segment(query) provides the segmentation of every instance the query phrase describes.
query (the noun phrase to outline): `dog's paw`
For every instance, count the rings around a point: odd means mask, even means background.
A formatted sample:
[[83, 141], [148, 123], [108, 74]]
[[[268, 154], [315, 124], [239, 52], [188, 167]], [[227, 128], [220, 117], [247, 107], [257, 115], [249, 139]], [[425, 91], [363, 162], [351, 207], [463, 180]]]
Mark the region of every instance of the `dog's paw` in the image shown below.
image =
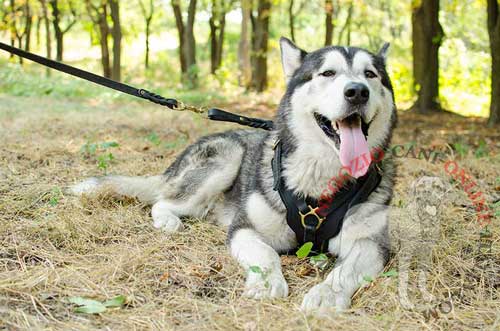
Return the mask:
[[172, 233], [176, 232], [181, 231], [185, 228], [184, 227], [179, 217], [178, 217], [174, 215], [163, 215], [160, 217], [154, 217], [153, 220], [153, 226], [158, 229], [160, 229], [168, 233]]
[[245, 289], [243, 296], [250, 298], [256, 299], [273, 298], [283, 298], [288, 296], [288, 285], [281, 272], [267, 272], [263, 271], [255, 272], [249, 270], [248, 275], [246, 280]]
[[332, 289], [330, 285], [324, 283], [320, 283], [311, 288], [305, 296], [302, 302], [301, 308], [303, 312], [310, 313], [316, 311], [320, 311], [327, 308], [334, 308], [339, 311], [349, 308], [351, 301], [350, 297], [343, 296], [341, 293], [336, 292]]
[[86, 194], [94, 192], [98, 189], [100, 182], [99, 184], [99, 179], [95, 177], [91, 177], [69, 187], [68, 192], [70, 194], [75, 195], [79, 195]]

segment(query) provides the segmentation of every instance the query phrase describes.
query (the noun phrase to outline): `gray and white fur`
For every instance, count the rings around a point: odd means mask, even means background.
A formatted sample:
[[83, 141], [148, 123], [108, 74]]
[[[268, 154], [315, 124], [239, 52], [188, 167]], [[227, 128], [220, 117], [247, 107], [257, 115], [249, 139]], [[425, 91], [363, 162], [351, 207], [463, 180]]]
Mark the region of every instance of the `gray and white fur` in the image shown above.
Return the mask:
[[[325, 190], [328, 180], [337, 175], [341, 166], [339, 159], [339, 147], [318, 125], [313, 113], [317, 113], [334, 123], [355, 111], [369, 125], [367, 139], [370, 149], [377, 147], [385, 149], [388, 145], [396, 119], [392, 86], [385, 68], [387, 45], [377, 54], [355, 47], [326, 47], [307, 54], [285, 38], [280, 39], [283, 67], [287, 83], [287, 90], [280, 103], [273, 131], [249, 130], [235, 130], [206, 136], [187, 148], [170, 166], [163, 175], [147, 177], [108, 176], [88, 179], [71, 187], [75, 194], [91, 193], [104, 188], [112, 189], [119, 194], [136, 197], [140, 200], [152, 204], [152, 216], [155, 227], [172, 233], [182, 229], [182, 217], [205, 217], [209, 211], [216, 215], [217, 223], [228, 227], [228, 245], [231, 253], [247, 274], [244, 295], [255, 299], [284, 297], [288, 296], [288, 285], [282, 273], [279, 253], [295, 248], [297, 244], [295, 235], [286, 223], [284, 206], [277, 192], [273, 190], [273, 177], [271, 166], [274, 145], [278, 138], [282, 143], [283, 174], [286, 184], [298, 194], [318, 199]], [[338, 257], [334, 268], [324, 281], [311, 288], [303, 299], [302, 310], [309, 311], [331, 307], [341, 310], [349, 307], [353, 293], [363, 284], [363, 277], [374, 277], [382, 270], [388, 257], [387, 220], [384, 208], [391, 199], [394, 173], [392, 162], [387, 158], [378, 165], [382, 171], [382, 181], [366, 202], [350, 210], [340, 233], [329, 241], [328, 251]], [[344, 95], [345, 86], [353, 82], [360, 83], [369, 89], [369, 99], [354, 110]], [[262, 272], [252, 272], [250, 267], [259, 267]]]

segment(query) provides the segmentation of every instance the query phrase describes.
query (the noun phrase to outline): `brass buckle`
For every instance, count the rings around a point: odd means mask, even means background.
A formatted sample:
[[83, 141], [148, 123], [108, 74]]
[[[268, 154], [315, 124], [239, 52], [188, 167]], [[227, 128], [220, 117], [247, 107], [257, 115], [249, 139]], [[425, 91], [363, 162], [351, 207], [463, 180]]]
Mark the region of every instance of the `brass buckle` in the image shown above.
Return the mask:
[[322, 216], [318, 215], [316, 211], [317, 211], [318, 207], [317, 208], [313, 208], [309, 205], [308, 204], [309, 211], [305, 214], [304, 214], [300, 211], [299, 210], [299, 214], [301, 218], [301, 222], [304, 228], [306, 228], [305, 219], [308, 215], [313, 215], [317, 218], [318, 222], [317, 227], [316, 225], [316, 230], [320, 227], [322, 223], [325, 219], [325, 217], [320, 217]]

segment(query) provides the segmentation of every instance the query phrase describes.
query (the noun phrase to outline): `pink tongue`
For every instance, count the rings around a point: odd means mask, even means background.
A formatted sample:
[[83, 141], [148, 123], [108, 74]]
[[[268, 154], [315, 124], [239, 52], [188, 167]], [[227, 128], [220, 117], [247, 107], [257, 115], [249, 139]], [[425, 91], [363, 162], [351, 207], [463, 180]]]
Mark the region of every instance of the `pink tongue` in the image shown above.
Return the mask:
[[340, 158], [341, 164], [351, 170], [351, 176], [357, 178], [365, 175], [371, 162], [371, 157], [369, 151], [368, 144], [362, 131], [360, 125], [354, 125], [354, 127], [350, 127], [341, 122], [339, 123], [340, 135]]

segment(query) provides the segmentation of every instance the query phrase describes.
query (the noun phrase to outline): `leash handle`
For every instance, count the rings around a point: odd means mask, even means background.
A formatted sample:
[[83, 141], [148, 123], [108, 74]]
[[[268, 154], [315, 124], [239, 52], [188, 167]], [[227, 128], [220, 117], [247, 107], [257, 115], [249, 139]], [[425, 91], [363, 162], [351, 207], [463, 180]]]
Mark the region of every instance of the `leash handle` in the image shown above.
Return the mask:
[[252, 118], [248, 117], [227, 112], [217, 108], [213, 108], [208, 111], [208, 117], [210, 120], [230, 122], [261, 129], [268, 130], [268, 131], [273, 129], [273, 121], [269, 120], [265, 120], [256, 118]]

